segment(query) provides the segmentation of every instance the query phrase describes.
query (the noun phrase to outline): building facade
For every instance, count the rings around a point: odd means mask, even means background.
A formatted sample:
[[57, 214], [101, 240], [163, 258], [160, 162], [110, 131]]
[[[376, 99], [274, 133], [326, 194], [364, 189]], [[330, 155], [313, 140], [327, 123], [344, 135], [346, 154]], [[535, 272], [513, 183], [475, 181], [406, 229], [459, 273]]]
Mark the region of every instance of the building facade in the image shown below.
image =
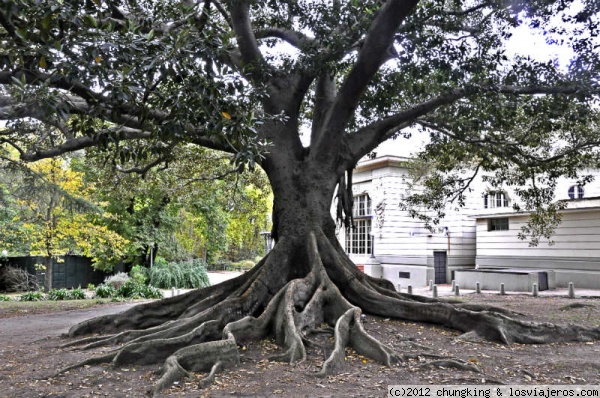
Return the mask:
[[[562, 178], [556, 188], [556, 198], [569, 201], [567, 208], [561, 212], [563, 220], [551, 239], [552, 243], [542, 240], [538, 246], [531, 247], [528, 240], [520, 240], [517, 235], [530, 216], [526, 213], [516, 213], [512, 208], [517, 196], [510, 190], [493, 189], [480, 180], [474, 181], [464, 208], [446, 208], [446, 216], [434, 231], [427, 230], [422, 221], [411, 217], [401, 206], [402, 198], [420, 188], [413, 183], [410, 171], [410, 158], [386, 156], [359, 163], [353, 174], [354, 213], [355, 227], [348, 231], [341, 227], [338, 234], [341, 243], [355, 264], [371, 276], [388, 279], [397, 286], [426, 286], [431, 279], [437, 284], [450, 283], [454, 277], [454, 272], [462, 269], [491, 268], [550, 269], [556, 271], [556, 286], [566, 286], [570, 282], [581, 288], [600, 288], [600, 184], [594, 180], [581, 188], [574, 179]], [[596, 170], [588, 173], [600, 177]]]

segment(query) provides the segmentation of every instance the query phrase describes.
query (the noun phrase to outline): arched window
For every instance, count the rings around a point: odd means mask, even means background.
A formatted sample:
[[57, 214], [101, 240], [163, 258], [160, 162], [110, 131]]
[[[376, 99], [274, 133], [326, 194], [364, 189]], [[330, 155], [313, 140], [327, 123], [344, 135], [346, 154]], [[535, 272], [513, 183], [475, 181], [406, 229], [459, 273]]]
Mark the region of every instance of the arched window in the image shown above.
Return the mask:
[[576, 185], [574, 185], [569, 188], [568, 193], [570, 199], [580, 199], [584, 197], [584, 191], [583, 187]]
[[509, 201], [505, 193], [501, 191], [497, 191], [495, 192], [491, 192], [487, 193], [484, 197], [484, 208], [501, 208], [509, 206]]
[[354, 197], [354, 207], [353, 214], [354, 222], [352, 228], [346, 232], [345, 247], [347, 254], [372, 254], [371, 225], [372, 217], [371, 200], [368, 194], [362, 194]]

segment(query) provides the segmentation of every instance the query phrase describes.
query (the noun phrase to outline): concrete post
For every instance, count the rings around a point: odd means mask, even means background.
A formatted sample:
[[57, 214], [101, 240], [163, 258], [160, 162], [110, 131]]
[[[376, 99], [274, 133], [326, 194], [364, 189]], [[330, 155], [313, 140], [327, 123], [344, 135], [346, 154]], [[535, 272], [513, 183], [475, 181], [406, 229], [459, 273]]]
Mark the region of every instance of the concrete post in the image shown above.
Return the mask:
[[433, 293], [433, 297], [436, 298], [438, 297], [438, 292], [437, 285], [433, 285], [432, 287]]
[[455, 285], [455, 289], [454, 287], [455, 291], [454, 289], [455, 296], [460, 296], [460, 292], [459, 285]]
[[172, 288], [171, 291], [171, 297], [174, 297], [175, 295], [175, 288]]
[[533, 297], [538, 297], [538, 285], [537, 283], [533, 283], [532, 288], [532, 293]]
[[396, 288], [397, 292], [401, 292], [401, 284], [397, 284]]
[[430, 280], [429, 283], [429, 288], [430, 292], [432, 290], [434, 285], [433, 280]]
[[478, 294], [482, 293], [481, 292], [480, 282], [476, 282], [476, 293]]
[[500, 295], [504, 295], [506, 294], [505, 292], [505, 288], [504, 283], [501, 283], [500, 286]]
[[412, 295], [413, 293], [413, 289], [412, 285], [408, 285], [407, 292], [408, 294]]
[[452, 286], [451, 288], [453, 293], [455, 290], [456, 284], [455, 280], [452, 280]]
[[568, 289], [568, 297], [570, 298], [574, 298], [575, 296], [574, 284], [573, 282], [569, 282]]

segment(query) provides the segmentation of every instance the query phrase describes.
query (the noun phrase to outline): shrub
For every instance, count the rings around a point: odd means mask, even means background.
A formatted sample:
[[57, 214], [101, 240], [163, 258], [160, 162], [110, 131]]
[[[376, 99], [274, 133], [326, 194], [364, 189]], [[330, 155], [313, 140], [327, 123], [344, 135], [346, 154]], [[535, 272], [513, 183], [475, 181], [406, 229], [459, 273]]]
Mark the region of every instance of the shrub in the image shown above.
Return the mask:
[[163, 296], [162, 292], [158, 289], [154, 287], [140, 284], [132, 279], [130, 279], [118, 289], [114, 289], [111, 285], [101, 284], [96, 289], [96, 298], [109, 298], [113, 301], [123, 301], [123, 299], [139, 299], [137, 298], [155, 299], [162, 298]]
[[67, 289], [61, 288], [63, 289], [52, 289], [48, 292], [47, 297], [48, 300], [56, 301], [63, 300], [69, 300], [71, 297], [69, 292]]
[[88, 283], [87, 288], [87, 290], [94, 291], [95, 289], [95, 285], [92, 283]]
[[80, 288], [82, 287], [78, 287], [78, 288], [73, 289], [69, 292], [71, 297], [71, 299], [75, 300], [86, 299], [87, 297], [85, 291]]
[[112, 286], [116, 291], [130, 280], [130, 276], [123, 272], [119, 272], [119, 273], [113, 275], [106, 278], [104, 282], [104, 284]]
[[210, 285], [206, 269], [200, 260], [196, 259], [192, 261], [178, 263], [174, 262], [161, 264], [157, 264], [150, 269], [150, 285], [161, 289], [180, 288], [188, 289], [205, 287]]
[[162, 291], [156, 287], [139, 284], [134, 281], [135, 280], [130, 280], [117, 291], [117, 296], [134, 299], [138, 298], [155, 299], [162, 298], [163, 296]]
[[148, 268], [138, 265], [134, 265], [129, 273], [131, 278], [141, 285], [144, 285], [148, 279], [148, 276], [149, 272]]
[[151, 299], [158, 299], [163, 298], [163, 294], [161, 290], [153, 286], [146, 285], [142, 285], [141, 290], [142, 288], [142, 293], [144, 298]]
[[44, 297], [42, 293], [38, 291], [31, 291], [33, 292], [28, 292], [21, 295], [19, 298], [20, 301], [40, 301], [44, 300]]
[[0, 296], [0, 301], [11, 301], [11, 298], [7, 296], [1, 295]]
[[178, 272], [170, 267], [169, 264], [161, 265], [155, 264], [150, 271], [150, 285], [159, 288], [164, 289], [168, 289], [173, 287], [177, 287], [180, 283], [180, 276]]
[[113, 297], [116, 293], [116, 289], [112, 286], [107, 284], [102, 284], [98, 286], [97, 286], [95, 290], [95, 297], [98, 298], [109, 298]]

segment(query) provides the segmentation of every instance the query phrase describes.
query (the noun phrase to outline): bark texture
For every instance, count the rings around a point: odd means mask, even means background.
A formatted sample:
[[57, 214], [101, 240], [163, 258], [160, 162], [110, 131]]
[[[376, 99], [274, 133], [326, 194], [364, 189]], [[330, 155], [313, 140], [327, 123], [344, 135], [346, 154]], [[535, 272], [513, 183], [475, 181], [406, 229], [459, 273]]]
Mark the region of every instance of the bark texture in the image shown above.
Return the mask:
[[[368, 335], [361, 323], [361, 311], [382, 316], [439, 324], [484, 338], [505, 343], [540, 343], [600, 340], [600, 329], [527, 322], [508, 312], [480, 306], [472, 306], [407, 295], [394, 291], [390, 284], [363, 274], [353, 265], [335, 239], [329, 236], [319, 227], [299, 236], [281, 238], [270, 253], [251, 271], [221, 284], [175, 297], [137, 306], [123, 313], [89, 320], [71, 328], [68, 335], [73, 338], [94, 333], [102, 336], [86, 337], [70, 342], [64, 346], [77, 346], [83, 349], [107, 345], [120, 344], [118, 349], [100, 357], [92, 358], [64, 369], [58, 373], [85, 365], [108, 363], [114, 365], [163, 363], [163, 375], [150, 392], [155, 394], [191, 372], [206, 373], [200, 384], [210, 383], [218, 371], [239, 364], [238, 345], [272, 336], [282, 350], [270, 360], [294, 363], [305, 360], [307, 346], [321, 346], [327, 358], [321, 371], [322, 375], [338, 372], [345, 367], [345, 347], [351, 347], [360, 354], [390, 366], [410, 359]], [[476, 372], [478, 368], [457, 358], [436, 358], [429, 366], [451, 366]], [[326, 346], [318, 336], [323, 334], [333, 336], [333, 343]]]

